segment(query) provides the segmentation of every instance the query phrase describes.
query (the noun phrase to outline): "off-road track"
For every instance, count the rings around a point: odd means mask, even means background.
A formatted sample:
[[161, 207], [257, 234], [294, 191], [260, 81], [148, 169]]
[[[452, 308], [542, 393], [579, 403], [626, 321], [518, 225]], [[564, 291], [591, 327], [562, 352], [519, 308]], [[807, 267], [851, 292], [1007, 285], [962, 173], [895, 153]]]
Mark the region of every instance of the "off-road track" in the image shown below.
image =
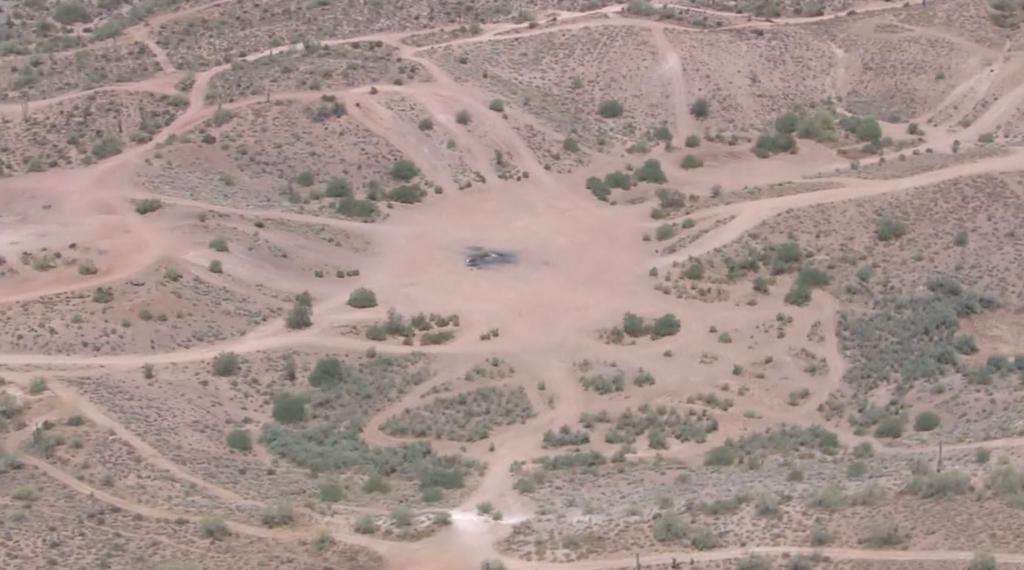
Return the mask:
[[[495, 352], [528, 355], [525, 374], [545, 379], [553, 405], [539, 405], [537, 418], [499, 430], [491, 439], [499, 453], [486, 454], [480, 445], [468, 449], [487, 458], [488, 469], [447, 530], [415, 543], [396, 543], [358, 535], [329, 519], [322, 521], [340, 539], [378, 550], [394, 569], [477, 568], [481, 559], [501, 559], [511, 568], [594, 570], [633, 566], [635, 554], [624, 552], [614, 558], [571, 563], [524, 562], [499, 555], [492, 545], [509, 527], [472, 516], [473, 505], [485, 499], [501, 506], [513, 522], [529, 515], [534, 507], [511, 490], [510, 462], [542, 454], [539, 434], [579, 414], [578, 386], [568, 363], [599, 350], [608, 357], [654, 355], [653, 350], [606, 346], [592, 332], [621, 316], [623, 298], [646, 313], [668, 312], [679, 301], [653, 293], [646, 272], [723, 247], [771, 217], [793, 209], [899, 192], [967, 176], [1024, 170], [1024, 149], [903, 178], [884, 180], [831, 178], [840, 188], [719, 206], [695, 213], [694, 218], [733, 218], [671, 255], [654, 255], [637, 239], [650, 225], [644, 206], [609, 207], [588, 196], [580, 174], [564, 176], [547, 172], [521, 135], [485, 106], [493, 95], [457, 82], [418, 49], [401, 41], [409, 33], [386, 33], [328, 40], [326, 44], [375, 39], [395, 47], [402, 58], [421, 64], [433, 81], [378, 89], [411, 98], [433, 114], [436, 123], [454, 136], [471, 166], [493, 181], [484, 189], [394, 211], [383, 224], [365, 224], [290, 212], [236, 208], [161, 196], [165, 204], [235, 215], [330, 225], [363, 234], [373, 241], [379, 259], [363, 270], [378, 295], [413, 306], [429, 306], [441, 299], [456, 299], [467, 333], [440, 347], [416, 347], [420, 352], [484, 357]], [[227, 65], [196, 73], [187, 110], [150, 142], [86, 168], [31, 174], [0, 180], [0, 196], [38, 194], [54, 205], [52, 225], [100, 215], [133, 246], [96, 276], [0, 281], [0, 303], [23, 302], [54, 294], [84, 290], [122, 281], [178, 254], [173, 234], [135, 213], [130, 200], [150, 195], [135, 183], [135, 171], [156, 146], [210, 118], [216, 109], [204, 101], [210, 80]], [[159, 353], [108, 355], [0, 354], [0, 369], [24, 386], [35, 373], [52, 374], [51, 394], [61, 405], [5, 438], [5, 448], [15, 451], [39, 422], [73, 409], [128, 442], [146, 462], [227, 502], [249, 502], [236, 492], [208, 482], [173, 462], [97, 405], [58, 379], [171, 363], [202, 361], [226, 350], [242, 354], [284, 347], [409, 352], [413, 348], [380, 344], [334, 332], [343, 324], [380, 317], [380, 310], [355, 315], [345, 306], [346, 293], [317, 301], [315, 326], [301, 332], [287, 331], [281, 323], [268, 323], [239, 338], [188, 350]], [[479, 43], [593, 26], [631, 26], [651, 30], [676, 101], [672, 113], [676, 132], [693, 131], [679, 60], [663, 33], [674, 25], [627, 17], [615, 6], [588, 14], [561, 14], [569, 22], [533, 29], [513, 24], [486, 25], [482, 34], [439, 45]], [[429, 179], [451, 181], [450, 173], [423, 147], [410, 140], [390, 112], [376, 104], [365, 87], [331, 92], [345, 102], [355, 120], [423, 166]], [[507, 280], [498, 272], [469, 272], [460, 267], [459, 250], [470, 239], [512, 247], [524, 258], [522, 275]], [[164, 72], [147, 80], [102, 88], [167, 93], [182, 75], [148, 35], [154, 26], [230, 0], [159, 16], [126, 32], [152, 49]], [[145, 517], [196, 519], [136, 503], [89, 485], [34, 456], [21, 453], [24, 463], [74, 490]], [[455, 109], [468, 109], [490, 139], [511, 150], [510, 160], [530, 175], [526, 182], [501, 182], [474, 135], [451, 124]], [[835, 559], [878, 561], [961, 561], [970, 559], [970, 552], [826, 548], [813, 550]], [[1001, 124], [1024, 104], [1024, 90], [1018, 87], [993, 104], [966, 134], [954, 127], [933, 130], [924, 146], [946, 147], [953, 138]], [[837, 302], [818, 292], [805, 314], [825, 323], [827, 359], [834, 364], [819, 394], [839, 385], [844, 367], [836, 338]], [[751, 554], [810, 553], [802, 546], [755, 547], [641, 555], [642, 564], [732, 559]], [[399, 441], [379, 431], [380, 422], [419, 398], [425, 386], [371, 418], [364, 435], [371, 444], [388, 445]], [[231, 531], [273, 540], [309, 538], [311, 529], [273, 530], [232, 522]], [[843, 165], [838, 159], [832, 164], [784, 163], [774, 175], [779, 180], [792, 180]], [[720, 171], [723, 186], [744, 180], [743, 165], [733, 163]], [[270, 93], [271, 100], [314, 101], [325, 92]], [[743, 22], [740, 26], [797, 26], [820, 18]], [[956, 89], [942, 106], [976, 98], [976, 85]], [[30, 103], [30, 112], [95, 91], [91, 90]], [[1016, 447], [1024, 444], [1023, 437], [958, 446]], [[482, 344], [473, 337], [500, 322], [502, 337]], [[996, 553], [1001, 562], [1024, 564], [1024, 553]], [[21, 105], [0, 105], [0, 114], [19, 120]], [[813, 411], [786, 417], [790, 423], [814, 423]], [[699, 451], [685, 446], [666, 455], [687, 458]], [[256, 97], [224, 105], [239, 108], [266, 100]], [[513, 109], [518, 119], [541, 125], [522, 110]], [[247, 56], [251, 61], [296, 45]], [[889, 9], [893, 4], [880, 2], [870, 9]], [[687, 317], [717, 310], [708, 306]], [[730, 435], [729, 425], [716, 438]]]

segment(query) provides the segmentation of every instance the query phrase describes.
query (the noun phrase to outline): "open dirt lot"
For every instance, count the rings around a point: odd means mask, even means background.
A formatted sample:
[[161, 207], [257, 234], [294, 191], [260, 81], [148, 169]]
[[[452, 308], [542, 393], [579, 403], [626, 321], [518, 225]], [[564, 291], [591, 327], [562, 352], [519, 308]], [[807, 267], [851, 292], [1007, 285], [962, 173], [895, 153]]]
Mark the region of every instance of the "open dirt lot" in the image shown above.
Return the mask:
[[444, 0], [277, 2], [266, 0], [0, 0], [0, 567], [21, 570], [52, 567], [176, 570], [236, 568], [447, 570], [773, 569], [990, 569], [1024, 567], [1020, 517], [1024, 502], [1024, 282], [1022, 278], [1024, 7], [1016, 0], [746, 0], [451, 2]]

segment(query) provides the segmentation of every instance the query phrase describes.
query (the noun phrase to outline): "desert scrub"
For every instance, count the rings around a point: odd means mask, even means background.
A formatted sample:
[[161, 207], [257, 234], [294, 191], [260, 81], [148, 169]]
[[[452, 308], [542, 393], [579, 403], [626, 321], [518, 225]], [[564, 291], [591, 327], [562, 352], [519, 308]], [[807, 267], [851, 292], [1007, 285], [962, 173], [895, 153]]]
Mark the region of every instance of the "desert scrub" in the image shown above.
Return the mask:
[[584, 430], [573, 430], [569, 425], [564, 425], [556, 431], [549, 430], [544, 433], [542, 440], [544, 448], [563, 447], [571, 446], [573, 447], [585, 445], [590, 442], [590, 433]]
[[971, 344], [958, 337], [960, 318], [989, 310], [997, 306], [995, 299], [964, 290], [957, 282], [946, 279], [928, 281], [930, 294], [905, 298], [883, 297], [877, 301], [874, 312], [858, 314], [843, 314], [840, 320], [839, 337], [850, 363], [844, 378], [862, 394], [889, 383], [897, 383], [900, 391], [909, 390], [916, 382], [937, 378], [951, 371], [962, 371], [959, 354], [970, 351]]
[[652, 432], [659, 432], [682, 442], [705, 443], [708, 434], [718, 431], [718, 423], [708, 410], [698, 410], [691, 408], [682, 413], [677, 409], [661, 405], [652, 407], [645, 403], [635, 411], [628, 409], [618, 416], [605, 434], [605, 442], [612, 444], [634, 444], [640, 436]]
[[495, 427], [523, 422], [535, 414], [523, 387], [492, 387], [488, 386], [450, 397], [440, 397], [423, 406], [407, 409], [385, 421], [380, 429], [389, 435], [422, 437], [431, 436], [441, 439], [471, 442], [487, 438]]
[[377, 299], [375, 294], [371, 289], [361, 287], [351, 292], [347, 304], [352, 307], [357, 309], [370, 308], [377, 306]]

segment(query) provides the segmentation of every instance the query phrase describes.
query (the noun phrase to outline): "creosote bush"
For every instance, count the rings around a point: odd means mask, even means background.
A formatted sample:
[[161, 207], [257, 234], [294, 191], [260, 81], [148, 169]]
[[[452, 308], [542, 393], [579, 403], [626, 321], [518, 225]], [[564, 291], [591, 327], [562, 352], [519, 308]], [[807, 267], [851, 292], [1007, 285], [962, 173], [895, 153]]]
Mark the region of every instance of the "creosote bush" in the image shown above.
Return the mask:
[[598, 114], [602, 117], [608, 119], [621, 117], [624, 111], [622, 103], [614, 99], [610, 99], [601, 102], [598, 107]]
[[377, 299], [375, 293], [370, 289], [361, 287], [353, 291], [350, 295], [347, 304], [352, 307], [357, 309], [370, 308], [377, 306]]

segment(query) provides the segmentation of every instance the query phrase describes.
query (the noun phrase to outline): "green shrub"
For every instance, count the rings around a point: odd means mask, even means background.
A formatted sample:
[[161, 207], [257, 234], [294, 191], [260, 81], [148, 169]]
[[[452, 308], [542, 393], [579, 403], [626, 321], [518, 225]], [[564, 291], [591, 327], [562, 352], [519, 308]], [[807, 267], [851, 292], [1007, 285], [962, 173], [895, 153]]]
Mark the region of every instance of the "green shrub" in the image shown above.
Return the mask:
[[916, 416], [914, 424], [914, 430], [920, 432], [926, 432], [931, 431], [939, 427], [941, 420], [937, 414], [931, 411], [925, 411]]
[[359, 309], [370, 308], [377, 306], [377, 299], [375, 294], [371, 289], [360, 287], [351, 293], [347, 302], [349, 306]]
[[229, 251], [228, 243], [226, 239], [222, 237], [216, 237], [208, 243], [209, 248], [215, 251], [223, 253]]
[[418, 122], [418, 126], [419, 130], [424, 131], [429, 131], [434, 129], [434, 123], [432, 119], [428, 117], [422, 119]]
[[687, 148], [696, 148], [700, 146], [701, 140], [699, 136], [694, 134], [690, 134], [692, 135], [687, 136], [684, 143]]
[[223, 274], [223, 263], [219, 260], [211, 260], [208, 266], [208, 270], [212, 273], [219, 274]]
[[275, 528], [290, 525], [294, 519], [293, 511], [290, 505], [283, 503], [278, 503], [262, 508], [259, 513], [261, 523], [268, 528]]
[[623, 317], [623, 332], [628, 335], [635, 338], [645, 335], [645, 326], [643, 318], [630, 312], [626, 312]]
[[63, 25], [68, 26], [75, 24], [84, 24], [92, 21], [93, 17], [86, 6], [78, 1], [70, 0], [66, 0], [58, 3], [54, 9], [52, 16], [54, 20]]
[[908, 540], [908, 535], [900, 530], [899, 526], [895, 522], [889, 521], [885, 521], [876, 524], [869, 530], [868, 534], [864, 537], [863, 542], [873, 548], [895, 547], [900, 545]]
[[156, 211], [162, 208], [163, 204], [160, 199], [152, 198], [142, 199], [134, 201], [135, 211], [142, 216]]
[[390, 169], [390, 175], [395, 179], [403, 181], [410, 181], [420, 174], [418, 167], [410, 160], [403, 159], [395, 162]]
[[354, 530], [357, 534], [372, 534], [376, 532], [377, 526], [372, 516], [368, 515], [362, 515], [355, 521]]
[[684, 272], [684, 277], [691, 280], [701, 280], [704, 275], [704, 267], [702, 263], [698, 260], [693, 262]]
[[217, 516], [208, 516], [201, 518], [198, 524], [200, 535], [205, 538], [218, 541], [223, 539], [230, 535], [230, 531], [223, 517]]
[[92, 155], [99, 160], [120, 154], [123, 150], [123, 144], [120, 138], [115, 135], [107, 134], [94, 144], [91, 150]]
[[597, 177], [591, 176], [586, 180], [586, 188], [590, 190], [593, 195], [600, 200], [607, 202], [612, 190], [604, 183], [604, 181]]
[[688, 154], [683, 157], [680, 165], [683, 169], [687, 170], [699, 168], [703, 166], [703, 160], [696, 156], [692, 154]]
[[312, 186], [315, 182], [315, 176], [313, 172], [309, 170], [305, 170], [296, 177], [295, 181], [299, 186], [307, 188]]
[[860, 120], [855, 129], [855, 134], [860, 141], [876, 143], [882, 138], [882, 130], [878, 121], [873, 118], [866, 118]]
[[413, 204], [418, 203], [426, 196], [427, 192], [422, 189], [419, 185], [403, 185], [392, 189], [387, 194], [388, 199], [404, 204]]
[[239, 429], [233, 429], [227, 434], [226, 441], [227, 445], [232, 449], [243, 452], [248, 452], [252, 450], [252, 439], [249, 432], [247, 430]]
[[739, 460], [739, 451], [735, 446], [728, 444], [713, 448], [706, 453], [704, 459], [704, 465], [711, 466], [732, 466]]
[[805, 306], [811, 301], [811, 290], [806, 287], [802, 287], [796, 284], [786, 293], [784, 299], [785, 303], [797, 306]]
[[[46, 380], [42, 378], [37, 377], [32, 379], [29, 383], [28, 388], [28, 394], [33, 396], [41, 394], [45, 392], [48, 388]], [[3, 419], [2, 414], [0, 414], [0, 419]]]
[[674, 314], [667, 313], [654, 321], [651, 328], [651, 336], [656, 339], [677, 334], [681, 328], [681, 322]]
[[879, 241], [886, 242], [895, 240], [904, 236], [907, 231], [906, 225], [901, 221], [888, 217], [881, 217], [876, 220], [876, 236]]
[[614, 172], [607, 174], [604, 179], [604, 185], [610, 188], [619, 188], [625, 190], [632, 188], [632, 178], [627, 174], [620, 171], [614, 171]]
[[464, 126], [469, 125], [472, 119], [470, 113], [466, 110], [460, 110], [455, 117], [457, 123]]
[[308, 399], [302, 395], [283, 392], [273, 396], [272, 416], [275, 420], [284, 424], [296, 423], [302, 421], [305, 417], [305, 406]]
[[651, 134], [656, 140], [668, 143], [673, 139], [673, 135], [670, 129], [666, 126], [662, 125], [653, 129]]
[[799, 117], [795, 112], [786, 112], [775, 119], [775, 128], [779, 133], [792, 134], [796, 132], [798, 127]]
[[671, 511], [660, 513], [655, 520], [653, 526], [653, 535], [655, 540], [659, 542], [674, 542], [679, 541], [685, 537], [687, 530], [686, 524], [683, 521], [677, 514]]
[[335, 177], [329, 180], [325, 188], [325, 196], [332, 198], [341, 198], [353, 196], [351, 185], [347, 179], [339, 177]]
[[505, 106], [505, 102], [501, 99], [496, 98], [491, 101], [489, 105], [489, 109], [496, 112], [504, 112]]
[[655, 239], [658, 241], [663, 241], [671, 238], [676, 235], [676, 229], [674, 225], [670, 223], [665, 223], [658, 226], [655, 231]]
[[874, 434], [876, 438], [881, 438], [896, 439], [902, 437], [904, 426], [904, 419], [899, 416], [888, 416], [880, 421], [875, 428]]
[[624, 111], [623, 105], [618, 100], [610, 99], [601, 102], [598, 107], [598, 114], [602, 117], [607, 119], [621, 117]]
[[379, 212], [377, 205], [370, 200], [360, 199], [349, 196], [343, 198], [338, 201], [335, 207], [336, 211], [343, 216], [362, 219], [371, 219], [376, 217]]
[[849, 499], [844, 488], [841, 484], [832, 482], [826, 485], [815, 493], [810, 500], [810, 506], [820, 509], [830, 511], [838, 511], [844, 509], [849, 503]]
[[237, 375], [241, 369], [240, 358], [235, 352], [223, 352], [216, 355], [212, 361], [212, 375], [220, 377], [228, 377]]
[[319, 359], [316, 363], [308, 378], [309, 385], [319, 388], [332, 388], [344, 382], [355, 374], [355, 371], [335, 357], [325, 357]]
[[299, 330], [309, 328], [312, 324], [312, 311], [310, 306], [296, 301], [286, 317], [286, 328], [290, 330]]
[[996, 560], [992, 554], [979, 552], [974, 555], [967, 568], [967, 570], [997, 570], [997, 565]]
[[635, 173], [636, 179], [641, 182], [658, 183], [663, 183], [668, 181], [662, 169], [660, 162], [655, 159], [648, 159], [643, 164]]
[[922, 498], [941, 498], [958, 495], [962, 495], [970, 491], [971, 486], [969, 477], [963, 473], [953, 470], [943, 472], [920, 475], [913, 478], [907, 489], [908, 492]]
[[735, 569], [738, 570], [771, 570], [772, 566], [770, 559], [762, 555], [754, 554], [750, 554], [736, 561]]
[[345, 499], [346, 495], [344, 486], [339, 481], [329, 481], [320, 485], [319, 490], [319, 497], [322, 502], [333, 503], [339, 502]]
[[691, 104], [690, 109], [689, 109], [692, 116], [698, 119], [704, 119], [708, 117], [710, 113], [710, 104], [706, 98], [699, 98]]
[[575, 153], [580, 151], [580, 147], [578, 142], [575, 138], [567, 137], [563, 142], [562, 147], [564, 151]]

